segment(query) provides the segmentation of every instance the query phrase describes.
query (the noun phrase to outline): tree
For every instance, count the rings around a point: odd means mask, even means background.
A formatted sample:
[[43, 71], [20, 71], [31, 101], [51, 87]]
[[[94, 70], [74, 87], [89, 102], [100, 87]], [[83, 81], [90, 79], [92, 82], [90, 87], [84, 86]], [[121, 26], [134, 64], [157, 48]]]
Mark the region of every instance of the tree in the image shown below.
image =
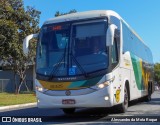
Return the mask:
[[154, 66], [154, 78], [155, 82], [157, 82], [160, 86], [160, 63], [156, 63]]
[[23, 54], [22, 47], [23, 39], [28, 35], [32, 33], [37, 33], [39, 30], [38, 23], [39, 25], [40, 12], [35, 9], [31, 7], [27, 7], [26, 11], [24, 8], [23, 1], [21, 0], [0, 0], [0, 51], [0, 59], [1, 59], [5, 62], [7, 62], [7, 65], [10, 65], [16, 75], [17, 74], [20, 78], [20, 82], [19, 84], [15, 83], [16, 87], [14, 88], [16, 88], [15, 92], [18, 93], [20, 92], [21, 85], [24, 83], [26, 75], [25, 73], [27, 69], [28, 69], [30, 64], [34, 64], [35, 48], [35, 43], [31, 44], [30, 49], [31, 47], [31, 50], [27, 57]]
[[64, 13], [58, 11], [55, 13], [55, 17], [56, 17], [68, 14], [74, 13], [78, 12], [74, 9], [72, 10], [68, 11], [70, 12]]

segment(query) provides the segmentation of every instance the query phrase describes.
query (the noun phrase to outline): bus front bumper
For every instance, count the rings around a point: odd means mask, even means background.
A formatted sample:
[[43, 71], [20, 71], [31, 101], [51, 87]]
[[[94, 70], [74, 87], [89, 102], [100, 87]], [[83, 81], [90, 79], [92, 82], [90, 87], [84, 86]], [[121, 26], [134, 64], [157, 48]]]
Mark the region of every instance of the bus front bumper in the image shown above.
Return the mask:
[[[107, 90], [107, 88], [102, 88], [104, 89], [101, 89], [95, 92], [89, 94], [74, 96], [52, 96], [44, 94], [38, 91], [36, 91], [37, 99], [37, 106], [40, 108], [72, 108], [87, 107], [85, 108], [94, 107], [111, 107], [113, 105], [112, 102], [113, 99], [112, 99]], [[64, 100], [74, 100], [75, 102], [75, 104], [63, 104], [62, 101]]]

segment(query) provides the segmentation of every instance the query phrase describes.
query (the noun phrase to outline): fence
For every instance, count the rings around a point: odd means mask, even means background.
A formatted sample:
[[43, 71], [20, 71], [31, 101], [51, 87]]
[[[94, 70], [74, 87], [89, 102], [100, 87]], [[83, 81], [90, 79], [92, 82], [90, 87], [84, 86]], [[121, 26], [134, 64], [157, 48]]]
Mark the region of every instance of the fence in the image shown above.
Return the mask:
[[[14, 80], [10, 79], [0, 79], [0, 90], [1, 94], [3, 92], [8, 92], [12, 93], [15, 92], [15, 88]], [[34, 90], [33, 81], [31, 80], [26, 80], [26, 84], [30, 91], [33, 91]], [[25, 85], [23, 84], [21, 87], [21, 91], [26, 91], [27, 90]], [[15, 81], [17, 83], [19, 83], [19, 81]]]

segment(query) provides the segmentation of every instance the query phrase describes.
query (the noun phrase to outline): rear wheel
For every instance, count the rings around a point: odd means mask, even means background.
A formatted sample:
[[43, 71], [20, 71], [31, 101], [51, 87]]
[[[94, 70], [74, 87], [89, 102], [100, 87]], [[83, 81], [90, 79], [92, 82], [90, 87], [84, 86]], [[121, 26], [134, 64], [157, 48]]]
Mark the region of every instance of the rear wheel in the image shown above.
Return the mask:
[[118, 109], [120, 113], [125, 113], [127, 111], [128, 107], [129, 99], [127, 87], [125, 85], [124, 92], [124, 102], [118, 106]]
[[75, 112], [75, 108], [66, 108], [62, 109], [65, 114], [73, 114]]
[[149, 83], [148, 86], [148, 94], [145, 98], [144, 96], [144, 101], [148, 102], [151, 101], [152, 88], [151, 83]]

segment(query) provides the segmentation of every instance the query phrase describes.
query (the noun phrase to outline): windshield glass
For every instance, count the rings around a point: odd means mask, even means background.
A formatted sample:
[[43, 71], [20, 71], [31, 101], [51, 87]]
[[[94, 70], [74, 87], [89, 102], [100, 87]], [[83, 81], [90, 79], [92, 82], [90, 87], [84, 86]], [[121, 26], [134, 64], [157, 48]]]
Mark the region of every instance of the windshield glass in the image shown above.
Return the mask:
[[[72, 52], [77, 61], [81, 66], [84, 70], [87, 73], [96, 71], [101, 70], [107, 68], [108, 64], [108, 52], [106, 46], [106, 22], [97, 22], [95, 23], [88, 23], [73, 25], [73, 33], [72, 48]], [[72, 61], [72, 67], [77, 67], [75, 62], [73, 58]], [[79, 70], [79, 69], [80, 68], [76, 69]]]
[[62, 24], [55, 24], [43, 26], [40, 33], [39, 40], [37, 48], [37, 59], [36, 72], [39, 74], [45, 75], [50, 77], [51, 76], [71, 76], [82, 75], [87, 74], [105, 69], [108, 67], [108, 51], [106, 47], [106, 35], [107, 23], [103, 21], [99, 22], [94, 22], [79, 24], [74, 23]]
[[66, 69], [67, 61], [68, 44], [70, 33], [70, 25], [68, 24], [64, 24], [59, 25], [51, 25], [42, 27], [42, 29], [40, 35], [39, 42], [37, 48], [37, 63], [36, 67], [37, 69], [37, 73], [45, 75], [50, 75], [52, 71], [53, 72], [56, 72], [56, 67], [60, 67], [62, 71], [60, 74], [62, 75], [66, 75], [67, 70], [64, 69]]

